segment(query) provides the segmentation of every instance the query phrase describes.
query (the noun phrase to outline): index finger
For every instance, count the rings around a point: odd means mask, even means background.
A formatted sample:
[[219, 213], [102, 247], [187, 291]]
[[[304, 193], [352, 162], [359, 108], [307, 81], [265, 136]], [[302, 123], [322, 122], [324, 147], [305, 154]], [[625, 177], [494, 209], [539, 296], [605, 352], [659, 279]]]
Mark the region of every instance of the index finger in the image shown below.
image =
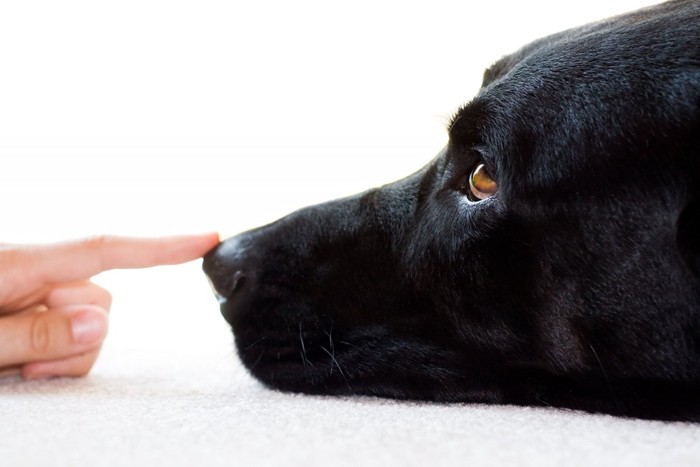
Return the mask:
[[219, 234], [211, 234], [165, 237], [159, 238], [145, 238], [110, 236], [98, 236], [80, 240], [48, 245], [26, 247], [23, 268], [26, 274], [30, 274], [40, 282], [46, 284], [84, 280], [104, 271], [112, 269], [144, 268], [153, 266], [178, 264], [193, 260], [201, 257], [219, 242]]

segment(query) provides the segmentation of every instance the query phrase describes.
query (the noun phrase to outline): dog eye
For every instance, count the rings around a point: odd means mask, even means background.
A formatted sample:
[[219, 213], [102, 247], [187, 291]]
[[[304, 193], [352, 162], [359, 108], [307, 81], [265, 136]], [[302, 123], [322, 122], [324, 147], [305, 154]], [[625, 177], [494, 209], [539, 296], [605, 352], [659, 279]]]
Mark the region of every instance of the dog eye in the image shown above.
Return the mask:
[[484, 164], [478, 164], [473, 170], [469, 176], [469, 190], [475, 199], [475, 201], [484, 200], [494, 195], [497, 190], [497, 184], [487, 170]]

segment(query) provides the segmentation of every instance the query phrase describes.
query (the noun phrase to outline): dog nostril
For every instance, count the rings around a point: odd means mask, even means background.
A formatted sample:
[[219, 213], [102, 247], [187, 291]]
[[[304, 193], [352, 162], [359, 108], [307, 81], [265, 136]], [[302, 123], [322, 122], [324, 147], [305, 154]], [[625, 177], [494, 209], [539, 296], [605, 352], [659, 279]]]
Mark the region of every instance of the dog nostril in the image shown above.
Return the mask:
[[209, 283], [213, 292], [220, 304], [224, 304], [230, 299], [239, 291], [244, 287], [249, 277], [242, 271], [238, 270], [234, 274], [229, 287], [222, 289], [220, 283], [218, 287], [209, 277]]
[[240, 289], [244, 286], [247, 280], [247, 276], [243, 273], [244, 272], [240, 270], [236, 271], [233, 277], [233, 284], [231, 293], [234, 294]]

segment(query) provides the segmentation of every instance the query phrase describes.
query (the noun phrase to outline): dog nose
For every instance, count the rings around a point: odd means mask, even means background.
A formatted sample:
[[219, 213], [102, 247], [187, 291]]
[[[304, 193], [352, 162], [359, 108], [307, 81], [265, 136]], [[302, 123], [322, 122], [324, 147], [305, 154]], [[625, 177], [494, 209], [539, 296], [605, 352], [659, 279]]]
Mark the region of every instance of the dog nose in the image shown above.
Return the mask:
[[234, 297], [243, 294], [245, 290], [251, 288], [251, 282], [255, 274], [255, 270], [237, 238], [224, 241], [204, 256], [203, 269], [214, 293], [222, 306]]

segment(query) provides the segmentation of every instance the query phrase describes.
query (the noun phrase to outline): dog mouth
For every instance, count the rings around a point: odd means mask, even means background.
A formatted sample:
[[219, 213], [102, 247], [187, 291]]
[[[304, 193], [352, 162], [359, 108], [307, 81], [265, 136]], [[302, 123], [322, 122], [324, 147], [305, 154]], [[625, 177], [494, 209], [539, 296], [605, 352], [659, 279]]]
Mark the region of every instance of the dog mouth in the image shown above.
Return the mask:
[[[297, 386], [305, 379], [316, 379], [314, 373], [344, 373], [335, 357], [339, 347], [347, 346], [338, 342], [339, 330], [333, 319], [325, 314], [314, 305], [314, 300], [279, 274], [264, 274], [255, 269], [234, 268], [227, 277], [214, 279], [209, 276], [209, 283], [218, 302], [221, 314], [230, 326], [233, 333], [238, 354], [245, 366], [257, 377], [273, 387], [283, 385], [282, 380], [291, 378]], [[211, 269], [211, 259], [208, 264]]]
[[[312, 394], [340, 395], [359, 394], [406, 399], [425, 399], [447, 401], [468, 397], [483, 400], [481, 392], [470, 395], [464, 393], [465, 368], [477, 368], [476, 372], [465, 373], [472, 379], [486, 382], [478, 384], [479, 389], [493, 379], [490, 368], [481, 368], [480, 357], [461, 344], [456, 331], [440, 325], [446, 318], [431, 312], [433, 304], [396, 275], [397, 268], [390, 257], [381, 256], [381, 249], [372, 249], [368, 252], [357, 249], [328, 248], [328, 253], [341, 251], [350, 262], [361, 253], [370, 258], [371, 268], [364, 264], [361, 270], [350, 270], [332, 261], [302, 262], [273, 246], [267, 249], [254, 249], [248, 233], [244, 237], [231, 240], [205, 257], [204, 267], [220, 304], [220, 312], [231, 327], [238, 356], [250, 373], [267, 387], [284, 391]], [[383, 280], [377, 280], [377, 271], [383, 272]], [[273, 251], [262, 257], [260, 251]]]
[[[223, 314], [230, 322], [238, 355], [242, 362], [252, 374], [266, 385], [277, 389], [313, 393], [322, 393], [334, 388], [333, 393], [352, 393], [346, 366], [342, 363], [344, 354], [354, 346], [343, 339], [330, 318], [323, 319], [309, 317], [304, 306], [293, 306], [287, 301], [276, 301], [261, 305], [249, 317], [228, 309], [236, 306], [235, 300], [226, 300], [221, 306]], [[261, 315], [271, 317], [261, 319]]]

